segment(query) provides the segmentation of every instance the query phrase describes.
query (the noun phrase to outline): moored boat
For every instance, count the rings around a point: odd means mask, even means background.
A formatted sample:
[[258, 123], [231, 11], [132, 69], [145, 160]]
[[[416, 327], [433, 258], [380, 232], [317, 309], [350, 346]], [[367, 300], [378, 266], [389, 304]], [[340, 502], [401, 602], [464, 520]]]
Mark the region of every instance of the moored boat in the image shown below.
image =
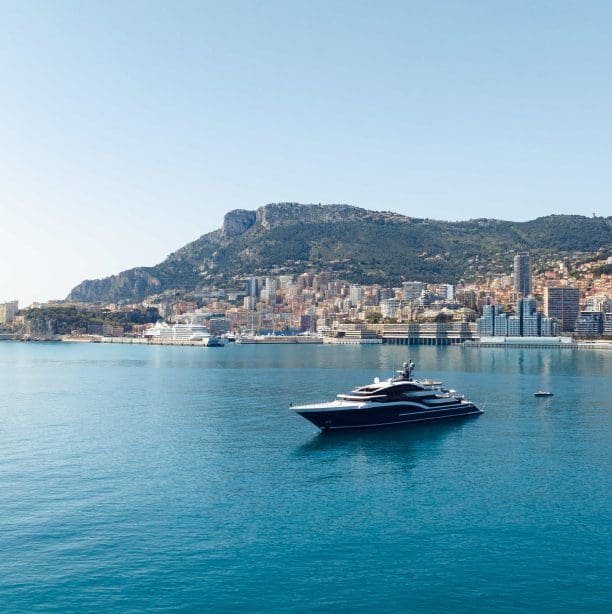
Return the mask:
[[221, 347], [224, 345], [223, 340], [210, 333], [209, 329], [202, 325], [190, 324], [176, 324], [170, 325], [164, 321], [159, 321], [152, 327], [143, 331], [143, 337], [152, 342], [177, 341], [199, 343], [208, 347]]

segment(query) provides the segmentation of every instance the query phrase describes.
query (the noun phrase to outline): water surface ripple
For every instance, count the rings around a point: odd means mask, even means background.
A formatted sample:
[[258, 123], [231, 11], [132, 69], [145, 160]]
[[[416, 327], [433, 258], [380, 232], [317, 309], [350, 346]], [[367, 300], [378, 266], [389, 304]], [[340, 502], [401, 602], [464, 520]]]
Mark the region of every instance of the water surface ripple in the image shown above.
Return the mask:
[[[611, 531], [612, 353], [574, 350], [481, 350], [456, 347], [303, 347], [231, 346], [221, 349], [1, 342], [0, 347], [0, 606], [4, 611], [152, 610], [193, 609], [224, 611], [477, 611], [610, 612]], [[409, 356], [417, 363], [417, 375], [439, 378], [487, 409], [484, 415], [459, 421], [372, 431], [323, 435], [287, 409], [289, 402], [326, 399], [379, 376], [386, 377]], [[537, 389], [552, 389], [553, 398], [534, 399]]]

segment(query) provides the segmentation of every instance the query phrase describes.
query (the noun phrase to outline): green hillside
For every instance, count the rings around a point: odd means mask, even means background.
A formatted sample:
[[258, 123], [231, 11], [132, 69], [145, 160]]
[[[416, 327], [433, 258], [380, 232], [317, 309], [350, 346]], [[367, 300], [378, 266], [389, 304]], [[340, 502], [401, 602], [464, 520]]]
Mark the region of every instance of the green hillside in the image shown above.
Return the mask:
[[306, 270], [328, 270], [349, 281], [395, 285], [406, 279], [455, 283], [490, 272], [510, 272], [515, 251], [530, 251], [536, 261], [540, 257], [562, 257], [575, 252], [593, 252], [612, 245], [612, 218], [554, 215], [522, 223], [485, 219], [451, 222], [406, 217], [395, 213], [369, 211], [345, 205], [305, 205], [283, 203], [266, 205], [256, 211], [238, 210], [226, 214], [223, 228], [205, 235], [178, 250], [157, 266], [135, 268], [101, 280], [87, 280], [75, 287], [67, 299], [88, 302], [133, 301], [166, 291], [189, 292], [212, 283], [228, 283], [238, 277], [283, 273], [300, 273]]

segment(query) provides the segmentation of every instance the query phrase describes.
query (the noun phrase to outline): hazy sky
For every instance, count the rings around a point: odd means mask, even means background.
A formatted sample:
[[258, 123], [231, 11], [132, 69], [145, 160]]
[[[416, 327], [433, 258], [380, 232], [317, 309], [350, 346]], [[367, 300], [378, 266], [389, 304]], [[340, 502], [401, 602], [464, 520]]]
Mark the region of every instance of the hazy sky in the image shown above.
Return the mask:
[[340, 203], [450, 220], [483, 217], [524, 220], [551, 213], [612, 214], [612, 2], [514, 1], [324, 2], [133, 2], [0, 1], [0, 301], [18, 298], [22, 303], [64, 297], [80, 280], [105, 276], [133, 266], [155, 264], [183, 244], [220, 226], [224, 212], [281, 201]]

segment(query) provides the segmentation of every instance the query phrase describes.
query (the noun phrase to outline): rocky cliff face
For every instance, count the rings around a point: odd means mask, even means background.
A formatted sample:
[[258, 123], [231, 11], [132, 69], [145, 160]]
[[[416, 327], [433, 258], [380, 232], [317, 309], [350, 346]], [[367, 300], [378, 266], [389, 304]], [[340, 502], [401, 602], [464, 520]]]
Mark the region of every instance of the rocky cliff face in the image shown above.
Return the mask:
[[100, 280], [86, 280], [73, 289], [67, 300], [87, 302], [96, 302], [104, 300], [100, 297], [111, 297], [109, 301], [126, 299], [131, 296], [136, 300], [141, 300], [146, 296], [161, 290], [161, 284], [160, 279], [143, 268], [129, 270]]
[[135, 268], [104, 279], [84, 281], [71, 291], [67, 300], [93, 302], [140, 301], [146, 297], [164, 292], [188, 293], [210, 283], [228, 284], [235, 277], [283, 272], [300, 273], [308, 269], [328, 270], [349, 281], [393, 285], [407, 279], [452, 283], [491, 271], [511, 271], [513, 252], [528, 250], [537, 258], [538, 254], [561, 257], [571, 251], [592, 252], [612, 244], [612, 218], [588, 218], [580, 216], [550, 216], [523, 223], [479, 219], [455, 223], [407, 217], [396, 213], [370, 211], [347, 205], [303, 205], [295, 203], [277, 203], [263, 206], [256, 211], [237, 209], [226, 214], [222, 229], [204, 235], [178, 250], [157, 266]]
[[277, 226], [304, 223], [308, 224], [317, 223], [330, 223], [353, 220], [365, 216], [366, 210], [347, 205], [320, 205], [313, 204], [305, 205], [297, 203], [273, 203], [259, 208], [256, 213], [256, 223], [263, 229], [270, 229]]
[[228, 212], [224, 217], [222, 232], [225, 237], [233, 237], [242, 234], [256, 222], [257, 215], [255, 211], [239, 209]]

